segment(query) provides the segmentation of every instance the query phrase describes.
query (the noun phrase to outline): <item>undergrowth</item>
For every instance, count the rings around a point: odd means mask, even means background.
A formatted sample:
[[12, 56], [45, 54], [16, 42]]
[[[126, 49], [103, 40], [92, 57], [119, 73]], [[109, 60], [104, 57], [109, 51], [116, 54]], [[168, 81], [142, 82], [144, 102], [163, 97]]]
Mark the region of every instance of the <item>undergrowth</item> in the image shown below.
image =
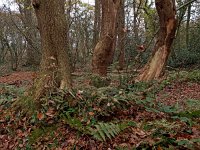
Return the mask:
[[[157, 93], [167, 86], [173, 83], [178, 77], [179, 81], [199, 82], [200, 80], [199, 71], [195, 71], [190, 73], [182, 72], [172, 74], [165, 80], [158, 82], [154, 81], [147, 83], [139, 82], [141, 83], [128, 84], [126, 80], [125, 83], [120, 83], [120, 85], [127, 85], [116, 87], [102, 85], [97, 88], [91, 87], [84, 87], [76, 89], [72, 92], [66, 91], [62, 91], [48, 95], [40, 100], [41, 104], [39, 108], [35, 106], [34, 102], [35, 101], [28, 96], [24, 96], [22, 88], [17, 91], [7, 86], [2, 89], [8, 90], [10, 94], [7, 96], [5, 91], [1, 98], [3, 101], [1, 101], [1, 105], [5, 105], [7, 103], [12, 103], [13, 98], [17, 95], [21, 95], [21, 100], [14, 104], [19, 112], [14, 115], [19, 118], [24, 119], [27, 126], [33, 126], [27, 139], [28, 143], [28, 147], [32, 147], [37, 142], [48, 134], [52, 132], [56, 131], [57, 125], [63, 124], [68, 126], [69, 128], [78, 132], [82, 136], [88, 136], [98, 141], [105, 142], [111, 141], [127, 131], [139, 129], [149, 133], [146, 137], [154, 139], [152, 143], [146, 142], [142, 142], [138, 145], [131, 148], [136, 149], [173, 149], [186, 148], [191, 149], [195, 147], [194, 145], [199, 142], [199, 139], [190, 138], [184, 139], [178, 139], [178, 134], [191, 134], [193, 126], [199, 124], [198, 120], [200, 115], [200, 106], [198, 101], [194, 99], [188, 99], [185, 104], [185, 110], [181, 109], [179, 105], [169, 106], [159, 102], [156, 99]], [[154, 120], [150, 119], [146, 116], [140, 120], [135, 121], [138, 112], [154, 114], [154, 116], [157, 116], [165, 114], [165, 118], [158, 118]], [[121, 146], [117, 145], [115, 149], [126, 149], [126, 146]], [[8, 116], [5, 122], [10, 122], [13, 117]], [[24, 113], [29, 113], [29, 118], [25, 118]], [[7, 128], [7, 132], [11, 131]]]
[[0, 105], [2, 105], [6, 103], [14, 100], [19, 96], [23, 95], [23, 94], [25, 90], [22, 86], [22, 88], [19, 88], [13, 85], [0, 84]]

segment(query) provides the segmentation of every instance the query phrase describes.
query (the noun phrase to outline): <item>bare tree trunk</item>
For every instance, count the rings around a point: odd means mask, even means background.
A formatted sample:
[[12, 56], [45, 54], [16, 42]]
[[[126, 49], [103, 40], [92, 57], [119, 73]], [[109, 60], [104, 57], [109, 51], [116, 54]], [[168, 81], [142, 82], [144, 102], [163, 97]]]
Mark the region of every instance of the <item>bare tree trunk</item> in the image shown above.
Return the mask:
[[113, 56], [112, 57], [113, 53], [112, 54], [115, 33], [116, 31], [116, 26], [117, 14], [120, 3], [120, 0], [102, 0], [102, 15], [101, 32], [100, 39], [95, 48], [94, 51], [92, 62], [92, 65], [93, 73], [96, 73], [102, 76], [106, 76], [107, 74], [107, 67], [108, 67], [110, 63], [110, 60]]
[[95, 47], [99, 39], [100, 24], [100, 17], [101, 19], [100, 10], [100, 1], [99, 0], [95, 0], [95, 12], [94, 27], [93, 40], [93, 44], [94, 46], [92, 47]]
[[137, 46], [139, 43], [139, 34], [138, 36], [139, 32], [138, 34], [139, 30], [138, 28], [139, 26], [137, 21], [138, 17], [138, 9], [140, 8], [137, 8], [137, 1], [134, 1], [133, 4], [133, 15], [134, 13], [133, 22], [133, 27], [134, 35], [134, 39], [135, 43], [134, 41], [134, 47], [138, 47]]
[[[32, 9], [31, 8], [31, 0], [26, 0], [24, 1], [18, 3], [20, 4], [18, 4], [21, 15], [23, 16], [22, 21], [25, 27], [25, 36], [27, 43], [27, 58], [26, 65], [30, 66], [28, 65], [38, 66], [40, 62], [41, 57], [39, 51], [39, 47], [37, 39], [37, 35], [36, 26], [34, 21], [35, 19], [33, 13], [34, 13]], [[21, 4], [22, 2], [22, 6]]]
[[64, 7], [65, 0], [31, 0], [34, 7], [38, 22], [38, 25], [41, 37], [42, 49], [42, 53], [41, 72], [35, 86], [36, 90], [34, 94], [34, 99], [38, 99], [45, 94], [47, 94], [53, 90], [57, 90], [57, 88], [66, 89], [71, 89], [71, 77], [69, 61], [67, 50], [68, 45], [67, 44], [68, 39], [67, 38], [67, 25]]
[[149, 61], [144, 67], [141, 71], [136, 80], [139, 81], [147, 81], [151, 80], [156, 79], [163, 75], [164, 70], [166, 65], [167, 60], [170, 53], [170, 48], [174, 39], [175, 35], [176, 28], [177, 24], [176, 15], [175, 0], [155, 0], [156, 7], [159, 17], [159, 21], [160, 27], [156, 42], [154, 47], [154, 51], [152, 56]]
[[125, 63], [125, 31], [126, 33], [125, 28], [125, 15], [124, 6], [125, 0], [121, 0], [121, 4], [119, 10], [118, 28], [118, 40], [119, 56], [119, 70], [123, 70]]
[[189, 4], [187, 10], [188, 8], [187, 12], [187, 16], [186, 29], [186, 44], [188, 51], [189, 49], [189, 28], [190, 24], [191, 10], [191, 4]]

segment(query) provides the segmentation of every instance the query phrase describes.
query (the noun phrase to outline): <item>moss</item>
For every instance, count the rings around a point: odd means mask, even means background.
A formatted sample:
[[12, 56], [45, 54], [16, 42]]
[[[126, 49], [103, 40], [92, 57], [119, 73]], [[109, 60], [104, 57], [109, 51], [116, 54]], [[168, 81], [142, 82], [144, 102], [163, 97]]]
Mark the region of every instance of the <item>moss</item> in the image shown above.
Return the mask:
[[18, 100], [15, 101], [12, 105], [12, 110], [17, 111], [15, 112], [19, 112], [19, 111], [23, 113], [25, 116], [25, 114], [29, 116], [31, 116], [36, 110], [37, 109], [36, 104], [32, 96], [24, 96], [26, 95], [19, 97]]
[[91, 80], [90, 84], [98, 88], [109, 86], [111, 82], [111, 79], [108, 77], [101, 77], [97, 75], [93, 75], [91, 78]]
[[180, 117], [194, 118], [200, 118], [200, 110], [197, 110], [193, 111], [186, 111], [178, 113], [177, 115]]
[[40, 138], [45, 137], [47, 137], [49, 133], [50, 133], [56, 130], [57, 128], [57, 126], [56, 125], [49, 127], [37, 128], [31, 132], [31, 135], [29, 137], [29, 144], [31, 145], [37, 142]]

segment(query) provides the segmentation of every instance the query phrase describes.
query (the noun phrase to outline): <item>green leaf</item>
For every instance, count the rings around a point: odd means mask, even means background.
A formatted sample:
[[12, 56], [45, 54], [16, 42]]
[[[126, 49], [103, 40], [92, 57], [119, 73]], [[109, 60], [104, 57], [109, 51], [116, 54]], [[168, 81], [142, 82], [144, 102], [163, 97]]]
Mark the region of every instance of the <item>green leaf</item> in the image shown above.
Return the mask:
[[97, 129], [97, 131], [103, 140], [104, 141], [106, 141], [104, 133], [100, 127], [99, 125], [95, 125], [95, 126]]
[[193, 142], [200, 143], [200, 138], [196, 138], [198, 139], [192, 139], [191, 141]]
[[107, 130], [111, 136], [112, 135], [114, 138], [115, 136], [111, 129], [110, 124], [106, 124], [105, 122], [104, 126], [108, 129]]
[[179, 140], [181, 141], [177, 141], [177, 143], [179, 146], [188, 145], [189, 143], [189, 141], [187, 140]]
[[98, 134], [94, 134], [93, 137], [98, 140], [103, 141], [102, 137], [97, 133]]
[[108, 138], [111, 139], [111, 136], [106, 127], [105, 124], [101, 123], [99, 123], [100, 126]]
[[[118, 134], [120, 129], [119, 128], [118, 126], [112, 123], [110, 123], [110, 128], [114, 134], [115, 135], [117, 135]], [[117, 127], [118, 127], [118, 128], [117, 129]]]

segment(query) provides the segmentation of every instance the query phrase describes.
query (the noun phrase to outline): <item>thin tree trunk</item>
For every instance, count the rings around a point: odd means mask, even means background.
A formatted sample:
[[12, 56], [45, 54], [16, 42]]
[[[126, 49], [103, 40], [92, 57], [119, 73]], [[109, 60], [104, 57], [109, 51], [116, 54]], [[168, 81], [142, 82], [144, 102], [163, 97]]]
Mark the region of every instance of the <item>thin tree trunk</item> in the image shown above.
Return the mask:
[[94, 26], [93, 41], [93, 47], [95, 47], [99, 39], [100, 24], [100, 17], [101, 19], [100, 10], [100, 1], [99, 0], [95, 0], [95, 13]]
[[186, 29], [186, 44], [188, 51], [189, 49], [189, 27], [190, 23], [191, 11], [191, 4], [188, 5], [187, 16]]
[[139, 33], [138, 28], [138, 24], [137, 20], [138, 16], [138, 9], [140, 8], [137, 8], [137, 1], [134, 1], [133, 4], [133, 15], [134, 13], [133, 22], [133, 27], [134, 35], [134, 39], [135, 43], [134, 41], [134, 47], [137, 47], [138, 43], [139, 45], [139, 40], [138, 31]]
[[123, 70], [125, 63], [125, 31], [126, 33], [125, 28], [125, 16], [124, 5], [125, 1], [123, 0], [121, 0], [121, 4], [119, 10], [118, 28], [118, 40], [119, 56], [119, 70]]
[[22, 21], [25, 27], [25, 37], [27, 41], [27, 58], [26, 65], [29, 66], [29, 65], [38, 66], [40, 62], [41, 57], [39, 52], [39, 47], [37, 43], [37, 33], [35, 24], [34, 19], [35, 19], [33, 14], [33, 10], [31, 8], [31, 0], [26, 0], [22, 2], [21, 2], [23, 6], [19, 3], [19, 8], [20, 12], [24, 18], [22, 18]]
[[175, 35], [176, 28], [177, 24], [176, 15], [175, 0], [156, 0], [155, 2], [157, 11], [159, 16], [159, 21], [160, 27], [156, 42], [154, 47], [154, 51], [152, 56], [149, 61], [144, 67], [141, 71], [136, 80], [137, 81], [147, 81], [155, 79], [157, 79], [162, 76], [165, 68], [168, 57], [170, 53], [170, 48], [174, 39]]

